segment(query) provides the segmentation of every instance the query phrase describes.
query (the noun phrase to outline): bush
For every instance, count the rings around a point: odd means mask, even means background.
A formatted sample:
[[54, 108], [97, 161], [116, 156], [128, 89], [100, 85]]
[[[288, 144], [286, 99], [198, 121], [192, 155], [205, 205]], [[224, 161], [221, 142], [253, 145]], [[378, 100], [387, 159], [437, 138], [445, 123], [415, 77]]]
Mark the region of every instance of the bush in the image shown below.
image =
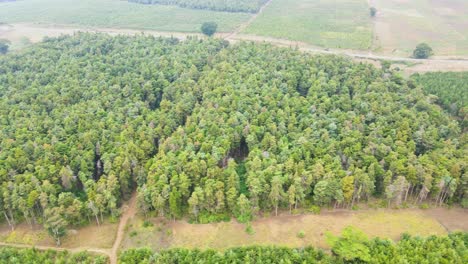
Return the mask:
[[433, 55], [433, 51], [431, 47], [427, 44], [426, 43], [422, 43], [418, 45], [417, 46], [413, 53], [413, 57], [419, 59], [426, 59]]
[[313, 205], [309, 208], [309, 212], [310, 212], [314, 214], [320, 214], [321, 210], [321, 208], [319, 206]]
[[131, 231], [129, 235], [131, 236], [129, 237], [133, 237], [137, 236], [138, 233], [135, 231]]
[[247, 234], [252, 235], [256, 232], [254, 231], [252, 226], [250, 222], [246, 224], [248, 225], [247, 226], [245, 230]]
[[6, 54], [8, 52], [9, 48], [9, 43], [10, 45], [9, 41], [5, 40], [0, 40], [0, 54]]
[[303, 239], [305, 236], [305, 232], [301, 230], [301, 231], [298, 232], [297, 237]]
[[418, 207], [421, 209], [429, 209], [429, 205], [427, 203], [423, 203]]
[[201, 29], [202, 33], [208, 36], [211, 36], [215, 34], [217, 30], [218, 25], [214, 22], [206, 22], [202, 24]]
[[224, 213], [212, 214], [208, 212], [203, 212], [199, 214], [198, 219], [199, 220], [193, 219], [192, 219], [188, 222], [192, 223], [203, 224], [212, 223], [225, 222], [229, 222], [231, 219], [232, 218], [228, 215], [230, 214]]
[[146, 227], [144, 228], [148, 227], [152, 227], [153, 225], [153, 223], [147, 220], [146, 219], [143, 223], [143, 227]]

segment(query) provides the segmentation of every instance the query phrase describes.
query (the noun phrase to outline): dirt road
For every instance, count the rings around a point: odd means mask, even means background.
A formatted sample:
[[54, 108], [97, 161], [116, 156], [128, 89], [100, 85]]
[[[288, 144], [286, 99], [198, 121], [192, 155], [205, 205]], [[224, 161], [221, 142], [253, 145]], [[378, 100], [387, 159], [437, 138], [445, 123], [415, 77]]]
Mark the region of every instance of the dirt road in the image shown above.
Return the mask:
[[129, 200], [127, 204], [123, 206], [122, 210], [123, 210], [118, 227], [116, 239], [113, 246], [111, 250], [110, 259], [110, 263], [112, 264], [116, 264], [118, 259], [118, 251], [125, 234], [125, 228], [127, 224], [128, 220], [135, 216], [136, 212], [136, 190], [132, 195], [131, 199]]
[[[360, 60], [364, 59], [373, 60], [388, 60], [396, 62], [406, 62], [414, 65], [405, 67], [405, 72], [413, 73], [416, 72], [439, 71], [468, 71], [468, 57], [457, 58], [443, 57], [440, 58], [436, 57], [430, 59], [422, 60], [404, 57], [397, 57], [374, 54], [370, 52], [347, 50], [331, 49], [327, 49], [310, 45], [306, 43], [275, 38], [247, 35], [239, 33], [252, 21], [250, 21], [231, 34], [222, 33], [215, 36], [222, 38], [234, 43], [240, 41], [266, 42], [276, 46], [285, 47], [296, 47], [303, 52], [323, 54], [335, 54], [347, 56]], [[20, 23], [22, 24], [0, 25], [0, 39], [9, 39], [13, 44], [18, 43], [27, 39], [32, 42], [40, 42], [45, 36], [54, 37], [66, 34], [72, 34], [76, 32], [97, 32], [115, 35], [121, 34], [125, 35], [146, 34], [155, 36], [174, 37], [184, 40], [189, 36], [200, 36], [202, 34], [178, 32], [166, 32], [142, 30], [122, 29], [106, 28], [74, 27], [59, 25], [51, 25], [28, 24]], [[269, 2], [262, 7], [265, 8]]]

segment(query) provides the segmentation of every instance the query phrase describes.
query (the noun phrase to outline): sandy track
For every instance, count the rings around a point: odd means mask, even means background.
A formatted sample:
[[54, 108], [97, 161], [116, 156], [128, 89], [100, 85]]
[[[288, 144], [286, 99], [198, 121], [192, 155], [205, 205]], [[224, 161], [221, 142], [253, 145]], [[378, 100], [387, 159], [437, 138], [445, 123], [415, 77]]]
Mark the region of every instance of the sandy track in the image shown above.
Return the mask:
[[110, 259], [110, 263], [112, 264], [116, 264], [118, 259], [118, 251], [125, 234], [125, 228], [129, 219], [134, 217], [136, 213], [136, 190], [132, 195], [131, 199], [129, 200], [128, 204], [123, 206], [123, 212], [121, 217], [120, 220], [117, 232], [116, 241], [115, 239], [114, 244], [111, 250]]
[[[417, 65], [405, 68], [406, 73], [437, 71], [468, 71], [468, 57], [434, 57], [430, 59], [422, 60], [404, 57], [398, 57], [379, 55], [368, 52], [349, 50], [327, 49], [310, 45], [306, 43], [281, 39], [241, 34], [239, 32], [248, 25], [244, 25], [232, 34], [220, 33], [215, 36], [222, 38], [234, 43], [240, 41], [266, 42], [276, 46], [285, 47], [296, 47], [303, 52], [325, 54], [332, 54], [348, 56], [360, 60], [364, 59], [373, 60], [387, 60], [397, 62], [409, 62]], [[72, 34], [76, 32], [95, 32], [106, 33], [112, 35], [127, 35], [144, 34], [156, 36], [173, 37], [183, 40], [190, 36], [201, 36], [201, 34], [194, 33], [174, 32], [166, 32], [146, 30], [119, 29], [109, 28], [73, 27], [57, 25], [51, 26], [36, 24], [22, 24], [0, 25], [0, 38], [8, 39], [13, 42], [18, 42], [26, 37], [33, 42], [40, 42], [45, 36], [54, 37], [66, 34]], [[269, 2], [262, 7], [265, 8]]]

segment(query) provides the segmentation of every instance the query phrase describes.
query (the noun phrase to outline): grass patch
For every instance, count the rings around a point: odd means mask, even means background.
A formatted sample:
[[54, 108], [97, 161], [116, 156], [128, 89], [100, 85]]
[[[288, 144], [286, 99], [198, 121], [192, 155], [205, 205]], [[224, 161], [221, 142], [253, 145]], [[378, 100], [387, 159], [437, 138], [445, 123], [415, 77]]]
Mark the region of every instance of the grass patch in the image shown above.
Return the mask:
[[217, 23], [220, 32], [231, 32], [243, 22], [247, 20], [252, 15], [244, 13], [238, 13], [218, 12], [206, 10], [196, 10], [183, 8], [175, 6], [159, 5], [142, 5], [125, 1], [105, 0], [82, 0], [78, 1], [70, 0], [23, 0], [21, 1], [0, 3], [0, 17], [2, 22], [11, 23], [33, 23], [90, 26], [97, 27], [138, 29], [166, 31], [193, 32], [199, 32], [202, 23], [208, 21], [212, 21]]
[[[323, 212], [319, 215], [310, 214], [304, 215], [291, 215], [287, 214], [276, 217], [261, 218], [246, 224], [239, 223], [235, 221], [206, 224], [191, 224], [184, 220], [172, 221], [159, 218], [152, 219], [155, 227], [143, 228], [144, 219], [136, 218], [132, 220], [133, 226], [128, 232], [123, 242], [122, 249], [132, 248], [139, 245], [143, 245], [156, 250], [179, 247], [186, 248], [200, 248], [205, 249], [210, 248], [223, 250], [230, 247], [256, 245], [272, 245], [294, 247], [314, 246], [315, 247], [328, 248], [325, 239], [325, 233], [330, 232], [337, 236], [346, 226], [354, 226], [364, 231], [370, 237], [380, 237], [398, 240], [401, 234], [406, 232], [412, 235], [418, 235], [425, 236], [447, 234], [446, 229], [437, 221], [452, 218], [460, 219], [460, 212], [443, 209], [445, 213], [438, 213], [436, 218], [431, 215], [432, 210], [406, 209], [399, 210], [383, 209], [373, 210]], [[129, 237], [129, 233], [135, 230], [139, 234], [134, 237]], [[157, 230], [160, 225], [162, 232]], [[459, 224], [455, 228], [460, 229]]]
[[460, 0], [414, 0], [410, 1], [392, 0], [376, 0], [372, 2], [378, 11], [377, 16], [373, 19], [378, 43], [382, 48], [382, 52], [402, 56], [409, 56], [417, 45], [422, 42], [428, 43], [434, 50], [435, 55], [468, 55], [468, 36], [467, 32], [468, 18], [466, 14], [468, 10], [468, 1]]
[[280, 38], [296, 41], [300, 41], [320, 46], [332, 48], [343, 48], [367, 50], [371, 47], [372, 37], [371, 21], [369, 15], [369, 8], [365, 0], [339, 0], [331, 1], [309, 0], [298, 0], [294, 1], [286, 0], [273, 0], [258, 17], [243, 33], [264, 36]]

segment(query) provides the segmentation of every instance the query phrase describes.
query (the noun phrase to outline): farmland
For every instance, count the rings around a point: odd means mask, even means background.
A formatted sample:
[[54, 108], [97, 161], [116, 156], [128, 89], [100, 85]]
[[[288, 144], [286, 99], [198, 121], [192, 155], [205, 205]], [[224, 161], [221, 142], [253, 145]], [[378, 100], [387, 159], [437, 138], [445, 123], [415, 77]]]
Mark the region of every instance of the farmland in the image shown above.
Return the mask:
[[368, 12], [368, 6], [365, 0], [340, 0], [334, 1], [300, 0], [292, 2], [288, 0], [273, 0], [257, 18], [242, 33], [304, 42], [323, 47], [368, 50], [371, 46], [372, 35], [371, 22]]
[[200, 25], [207, 20], [213, 21], [217, 23], [221, 32], [228, 32], [233, 30], [250, 17], [250, 14], [244, 13], [238, 13], [218, 12], [206, 10], [200, 10], [188, 9], [175, 6], [159, 5], [143, 5], [124, 1], [108, 0], [82, 0], [78, 1], [66, 0], [25, 0], [23, 1], [0, 3], [0, 18], [1, 22], [10, 23], [19, 23], [24, 22], [51, 25], [69, 25], [91, 27], [98, 27], [155, 30], [164, 31], [193, 32], [199, 32]]
[[433, 47], [436, 55], [468, 55], [468, 16], [466, 15], [468, 10], [468, 1], [462, 0], [392, 0], [370, 0], [371, 4], [377, 8], [378, 12], [375, 20], [375, 33], [379, 48], [379, 52], [396, 55], [406, 55], [410, 54], [416, 45], [421, 42], [427, 42]]

